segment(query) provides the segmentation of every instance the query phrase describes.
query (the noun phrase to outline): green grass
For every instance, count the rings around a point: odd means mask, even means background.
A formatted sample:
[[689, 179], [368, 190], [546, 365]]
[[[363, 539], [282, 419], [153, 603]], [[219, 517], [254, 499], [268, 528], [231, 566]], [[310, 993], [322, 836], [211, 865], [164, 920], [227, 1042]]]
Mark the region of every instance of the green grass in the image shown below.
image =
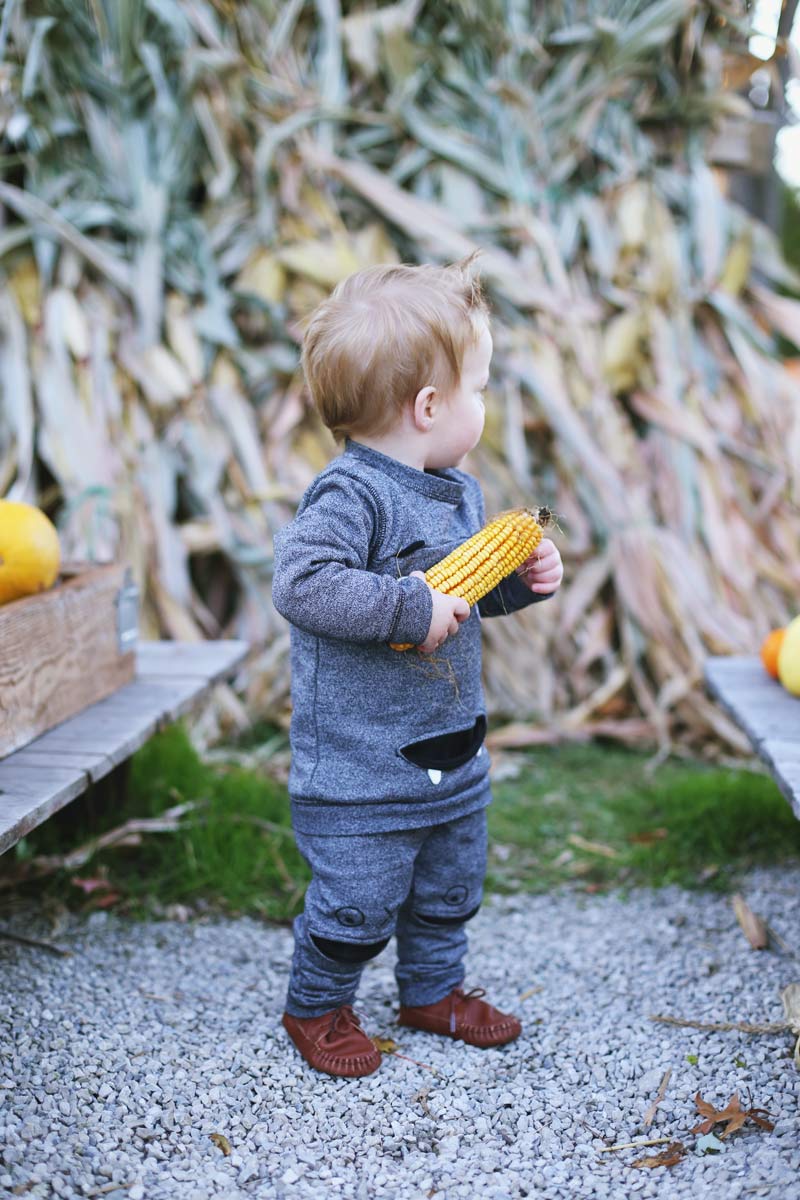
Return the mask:
[[[309, 876], [305, 863], [293, 843], [286, 789], [265, 775], [239, 768], [210, 767], [199, 759], [181, 725], [155, 737], [132, 758], [127, 799], [124, 806], [73, 803], [34, 831], [17, 848], [17, 858], [43, 854], [62, 854], [133, 818], [153, 818], [189, 800], [197, 806], [180, 819], [179, 831], [145, 833], [139, 845], [102, 849], [85, 865], [27, 885], [66, 900], [82, 895], [72, 878], [107, 879], [121, 898], [112, 907], [138, 917], [151, 913], [153, 899], [160, 905], [191, 904], [201, 898], [209, 907], [233, 914], [247, 913], [284, 921], [302, 907], [302, 896]], [[89, 893], [88, 908], [103, 903], [104, 888]]]
[[[546, 890], [571, 877], [592, 888], [624, 884], [658, 886], [672, 883], [725, 889], [735, 884], [736, 874], [751, 866], [800, 858], [800, 823], [770, 777], [747, 770], [721, 769], [673, 758], [651, 771], [649, 757], [620, 749], [592, 745], [544, 749], [523, 766], [517, 778], [494, 784], [495, 803], [490, 810], [490, 882], [497, 890]], [[597, 850], [569, 840], [571, 836], [597, 845]]]
[[[768, 776], [670, 759], [651, 772], [648, 756], [609, 746], [591, 745], [542, 749], [518, 759], [518, 774], [494, 784], [495, 800], [489, 811], [491, 843], [488, 886], [496, 891], [540, 891], [567, 884], [593, 891], [613, 886], [677, 884], [729, 889], [741, 871], [752, 865], [800, 859], [800, 823]], [[132, 760], [127, 800], [121, 807], [96, 794], [66, 807], [0, 859], [0, 875], [43, 854], [63, 854], [131, 818], [153, 818], [186, 801], [194, 805], [174, 831], [144, 833], [137, 844], [103, 849], [78, 868], [62, 869], [21, 886], [78, 908], [110, 907], [133, 916], [145, 916], [170, 904], [182, 904], [287, 921], [300, 909], [309, 872], [292, 839], [286, 790], [262, 771], [221, 763], [212, 766], [198, 759], [182, 726], [153, 738]], [[231, 748], [239, 757], [280, 736], [263, 726]]]

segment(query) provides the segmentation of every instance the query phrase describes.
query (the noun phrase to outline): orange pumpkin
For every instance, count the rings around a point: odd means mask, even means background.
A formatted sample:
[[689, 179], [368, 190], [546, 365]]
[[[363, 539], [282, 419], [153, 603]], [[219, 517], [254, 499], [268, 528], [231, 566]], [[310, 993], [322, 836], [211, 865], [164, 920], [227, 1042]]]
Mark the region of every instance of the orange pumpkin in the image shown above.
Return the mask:
[[786, 632], [784, 627], [770, 632], [762, 644], [760, 653], [763, 664], [768, 674], [774, 678], [778, 679], [778, 669], [777, 665], [778, 657]]

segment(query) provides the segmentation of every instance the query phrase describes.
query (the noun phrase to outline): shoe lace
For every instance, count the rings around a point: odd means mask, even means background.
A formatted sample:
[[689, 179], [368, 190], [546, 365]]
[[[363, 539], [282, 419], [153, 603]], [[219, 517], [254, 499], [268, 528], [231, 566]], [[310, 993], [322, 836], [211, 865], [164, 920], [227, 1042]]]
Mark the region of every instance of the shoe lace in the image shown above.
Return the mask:
[[338, 1007], [332, 1014], [328, 1030], [325, 1038], [329, 1038], [337, 1034], [345, 1034], [354, 1028], [362, 1032], [364, 1031], [359, 1018], [350, 1005]]
[[457, 1003], [475, 998], [480, 998], [486, 995], [486, 989], [478, 987], [470, 989], [467, 993], [459, 987], [453, 990], [450, 997], [450, 1007], [449, 1026], [451, 1034], [456, 1032], [456, 1018], [455, 1011]]

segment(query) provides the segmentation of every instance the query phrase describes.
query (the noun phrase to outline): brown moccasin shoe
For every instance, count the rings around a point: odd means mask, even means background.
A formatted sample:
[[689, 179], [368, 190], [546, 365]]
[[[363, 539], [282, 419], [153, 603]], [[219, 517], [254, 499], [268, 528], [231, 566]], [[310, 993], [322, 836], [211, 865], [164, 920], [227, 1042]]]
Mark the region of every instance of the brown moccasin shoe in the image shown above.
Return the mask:
[[425, 1031], [444, 1035], [471, 1045], [485, 1048], [504, 1044], [518, 1038], [522, 1028], [520, 1021], [513, 1015], [503, 1013], [481, 999], [486, 994], [483, 988], [474, 988], [467, 992], [458, 987], [437, 1003], [424, 1006], [400, 1006], [398, 1024]]
[[381, 1054], [366, 1034], [351, 1006], [342, 1006], [316, 1017], [299, 1018], [285, 1012], [282, 1018], [282, 1024], [304, 1059], [315, 1069], [336, 1076], [356, 1077], [370, 1074], [377, 1070], [381, 1062]]

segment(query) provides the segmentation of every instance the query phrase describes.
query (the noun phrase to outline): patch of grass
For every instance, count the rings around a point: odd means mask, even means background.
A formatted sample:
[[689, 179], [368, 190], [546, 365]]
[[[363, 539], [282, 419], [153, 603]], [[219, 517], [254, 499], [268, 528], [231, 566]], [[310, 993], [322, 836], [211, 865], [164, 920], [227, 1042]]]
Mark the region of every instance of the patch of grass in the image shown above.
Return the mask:
[[[23, 855], [62, 854], [135, 817], [156, 817], [188, 800], [197, 806], [181, 818], [178, 832], [145, 832], [139, 845], [100, 849], [83, 868], [62, 872], [32, 886], [74, 902], [79, 890], [71, 878], [106, 878], [122, 899], [112, 907], [136, 917], [152, 914], [153, 904], [195, 903], [201, 897], [208, 907], [233, 914], [247, 913], [284, 921], [302, 908], [302, 898], [310, 873], [295, 846], [290, 824], [289, 803], [285, 788], [263, 774], [234, 767], [208, 766], [198, 757], [184, 729], [179, 724], [153, 738], [132, 758], [127, 796], [122, 806], [82, 806], [77, 801], [26, 837]], [[90, 895], [102, 902], [103, 888]]]
[[800, 858], [800, 823], [770, 777], [747, 770], [721, 769], [699, 763], [670, 759], [651, 772], [647, 756], [617, 748], [591, 745], [538, 750], [533, 759], [524, 759], [518, 777], [494, 784], [495, 803], [489, 809], [491, 848], [490, 883], [497, 889], [545, 890], [573, 878], [595, 887], [623, 884], [703, 886], [724, 889], [733, 884], [737, 873], [752, 866]]
[[[800, 824], [768, 776], [671, 759], [651, 773], [648, 756], [608, 746], [594, 745], [542, 749], [519, 758], [519, 774], [494, 783], [495, 800], [489, 810], [490, 840], [489, 890], [543, 891], [569, 882], [593, 890], [612, 886], [677, 884], [721, 888], [732, 886], [739, 871], [755, 864], [800, 859]], [[122, 803], [109, 803], [100, 787], [55, 815], [0, 860], [0, 868], [40, 854], [63, 854], [132, 818], [157, 817], [179, 804], [194, 803], [175, 831], [145, 833], [139, 843], [98, 851], [87, 864], [31, 882], [35, 891], [87, 909], [109, 903], [115, 911], [144, 917], [175, 903], [287, 921], [300, 909], [309, 874], [292, 838], [287, 790], [262, 772], [222, 763], [203, 763], [180, 724], [154, 738], [132, 758], [127, 796]], [[280, 731], [267, 729], [237, 742], [231, 753], [259, 749], [270, 736], [280, 740]], [[78, 880], [101, 881], [93, 892]]]

